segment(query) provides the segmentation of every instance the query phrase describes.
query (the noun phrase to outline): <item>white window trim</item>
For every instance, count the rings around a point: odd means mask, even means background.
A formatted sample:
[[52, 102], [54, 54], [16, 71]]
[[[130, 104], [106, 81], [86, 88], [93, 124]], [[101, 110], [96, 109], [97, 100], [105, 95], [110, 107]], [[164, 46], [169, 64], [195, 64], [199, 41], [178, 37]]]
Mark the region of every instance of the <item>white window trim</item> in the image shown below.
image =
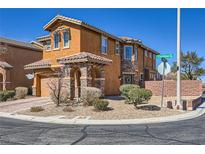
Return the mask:
[[[108, 51], [108, 37], [102, 35], [101, 38], [101, 54], [107, 55]], [[106, 52], [102, 51], [102, 40], [105, 39], [107, 40], [107, 43]]]
[[[52, 41], [54, 41], [53, 48], [54, 46], [53, 50], [59, 50], [60, 48], [60, 33], [58, 32], [54, 32], [54, 37], [53, 35], [54, 40]], [[58, 48], [55, 48], [55, 33], [58, 33], [59, 37], [58, 46]]]
[[145, 57], [148, 57], [148, 51], [146, 50], [144, 50]]
[[[138, 47], [135, 47], [134, 51], [135, 49], [134, 53], [135, 51], [135, 62], [138, 63]], [[136, 50], [137, 52], [137, 57], [136, 54]]]
[[[119, 41], [116, 41], [115, 44], [115, 53], [116, 55], [120, 55], [120, 45]], [[118, 54], [116, 51], [116, 46], [118, 43], [119, 47], [118, 45], [119, 49], [118, 47]]]
[[127, 47], [132, 47], [132, 55], [133, 53], [133, 46], [131, 45], [125, 45], [124, 48], [124, 52], [123, 50], [124, 54], [124, 58], [125, 60], [129, 60], [132, 61], [132, 56], [131, 54], [131, 59], [126, 58], [126, 54], [125, 49]]
[[[64, 32], [66, 31], [63, 31], [63, 49], [67, 49], [70, 48], [70, 40], [68, 40], [68, 46], [65, 46], [64, 37]], [[70, 34], [69, 30], [67, 30], [68, 34], [69, 35], [70, 35], [69, 32]], [[69, 37], [69, 39], [70, 39], [70, 38]]]

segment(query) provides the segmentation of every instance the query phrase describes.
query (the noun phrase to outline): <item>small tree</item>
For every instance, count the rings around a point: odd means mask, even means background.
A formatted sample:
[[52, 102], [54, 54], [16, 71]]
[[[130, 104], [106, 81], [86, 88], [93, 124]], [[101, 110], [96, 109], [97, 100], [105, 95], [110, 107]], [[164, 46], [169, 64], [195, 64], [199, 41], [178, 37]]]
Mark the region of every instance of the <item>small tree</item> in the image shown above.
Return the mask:
[[67, 87], [68, 87], [64, 81], [63, 79], [64, 77], [64, 72], [62, 68], [61, 70], [54, 73], [55, 77], [56, 76], [58, 77], [55, 79], [51, 79], [48, 84], [50, 90], [50, 94], [51, 98], [54, 102], [57, 105], [55, 106], [59, 106], [62, 103], [69, 103], [70, 99], [69, 94]]
[[[205, 69], [201, 67], [201, 65], [204, 61], [204, 59], [203, 57], [199, 57], [196, 52], [197, 51], [193, 51], [189, 52], [185, 53], [186, 54], [182, 53], [181, 64], [181, 69], [182, 79], [187, 80], [196, 80], [200, 78], [201, 76], [205, 75]], [[177, 71], [177, 64], [178, 63], [174, 62], [172, 68], [172, 72], [176, 73]]]

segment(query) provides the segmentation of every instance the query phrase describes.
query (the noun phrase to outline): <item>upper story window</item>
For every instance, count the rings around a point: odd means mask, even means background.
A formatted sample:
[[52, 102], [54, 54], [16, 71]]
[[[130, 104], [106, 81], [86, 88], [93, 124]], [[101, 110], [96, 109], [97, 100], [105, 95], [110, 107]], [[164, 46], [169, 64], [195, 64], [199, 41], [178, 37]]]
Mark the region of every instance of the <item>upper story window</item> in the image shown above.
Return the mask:
[[70, 31], [66, 30], [64, 31], [63, 32], [63, 40], [64, 48], [68, 48], [69, 46], [70, 41], [69, 43], [70, 40], [70, 37], [69, 32]]
[[131, 61], [132, 59], [132, 55], [133, 47], [131, 46], [124, 46], [124, 59], [129, 60]]
[[116, 54], [120, 54], [120, 46], [119, 42], [116, 42], [115, 45], [115, 52]]
[[146, 50], [144, 50], [145, 57], [148, 57], [148, 51]]
[[135, 58], [136, 64], [138, 61], [138, 49], [139, 48], [135, 47]]
[[59, 32], [55, 32], [54, 35], [54, 46], [55, 50], [57, 48], [59, 48], [60, 36]]
[[102, 36], [101, 41], [101, 53], [106, 54], [107, 54], [108, 50], [108, 41], [107, 37]]
[[156, 59], [156, 55], [154, 53], [153, 55], [153, 59], [155, 60]]
[[49, 40], [47, 41], [45, 41], [43, 45], [44, 45], [44, 49], [47, 51], [51, 50], [51, 41]]
[[152, 53], [150, 51], [149, 56], [152, 60]]

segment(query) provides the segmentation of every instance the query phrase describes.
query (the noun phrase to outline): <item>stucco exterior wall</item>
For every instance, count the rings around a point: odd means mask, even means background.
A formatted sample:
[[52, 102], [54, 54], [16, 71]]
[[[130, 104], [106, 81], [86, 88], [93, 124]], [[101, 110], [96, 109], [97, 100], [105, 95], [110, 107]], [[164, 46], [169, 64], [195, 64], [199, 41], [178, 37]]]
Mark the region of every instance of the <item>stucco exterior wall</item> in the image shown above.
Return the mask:
[[113, 61], [111, 65], [109, 65], [105, 66], [105, 95], [115, 95], [119, 94], [120, 80], [119, 78], [121, 73], [120, 72], [121, 69], [120, 68], [121, 63], [120, 56], [115, 53], [115, 46], [116, 40], [112, 39], [113, 38], [108, 38], [108, 50], [107, 54], [102, 54], [101, 51], [101, 37], [102, 35], [96, 32], [94, 32], [85, 28], [84, 27], [81, 31], [81, 51], [90, 52], [94, 54], [102, 56], [112, 60]]
[[31, 70], [24, 70], [24, 66], [28, 64], [42, 59], [42, 55], [43, 55], [42, 51], [35, 51], [31, 49], [24, 48], [7, 45], [7, 51], [4, 55], [0, 55], [0, 60], [5, 61], [14, 67], [8, 70], [7, 71], [7, 75], [6, 82], [11, 82], [7, 84], [6, 85], [6, 89], [11, 90], [9, 89], [14, 89], [17, 87], [22, 86], [27, 87], [31, 87], [33, 83], [33, 80], [31, 80], [27, 79], [26, 74], [34, 72]]
[[[57, 64], [56, 58], [58, 58], [68, 56], [77, 53], [81, 52], [80, 51], [80, 39], [81, 41], [80, 28], [81, 30], [80, 26], [69, 23], [56, 23], [56, 24], [52, 29], [50, 33], [51, 37], [51, 50], [43, 52], [43, 59], [49, 59], [51, 60], [53, 64]], [[64, 34], [60, 33], [60, 48], [58, 49], [54, 49], [54, 32], [60, 29], [64, 29], [62, 28], [68, 28], [70, 29], [71, 37], [69, 48], [64, 48], [63, 45], [63, 35]]]

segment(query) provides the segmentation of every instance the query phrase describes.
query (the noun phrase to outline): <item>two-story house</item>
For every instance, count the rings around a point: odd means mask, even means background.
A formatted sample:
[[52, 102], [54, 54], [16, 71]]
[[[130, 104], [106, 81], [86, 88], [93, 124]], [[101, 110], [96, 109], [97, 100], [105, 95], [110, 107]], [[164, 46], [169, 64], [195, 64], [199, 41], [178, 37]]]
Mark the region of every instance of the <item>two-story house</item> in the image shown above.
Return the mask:
[[78, 20], [58, 15], [44, 26], [44, 30], [49, 31], [49, 35], [37, 38], [37, 41], [44, 45], [43, 59], [39, 61], [26, 65], [24, 69], [32, 69], [35, 74], [33, 89], [34, 94], [38, 96], [48, 96], [49, 92], [48, 83], [50, 79], [55, 78], [55, 72], [60, 69], [64, 68], [64, 79], [67, 84], [72, 97], [79, 97], [83, 90], [83, 87], [91, 86], [101, 88], [105, 95], [115, 95], [119, 94], [119, 88], [122, 83], [134, 83], [138, 84], [142, 82], [146, 79], [148, 80], [152, 78], [154, 79], [155, 73], [155, 66], [156, 62], [155, 55], [159, 53], [145, 46], [140, 41], [128, 38], [120, 38], [79, 20]]
[[41, 44], [34, 42], [30, 43], [22, 42], [7, 38], [1, 37], [0, 38], [0, 91], [3, 90], [13, 90], [17, 87], [22, 86], [26, 87], [31, 88], [33, 84], [32, 75], [32, 70], [25, 70], [24, 67], [26, 64], [34, 62], [38, 60], [42, 59], [43, 51], [43, 47]]

